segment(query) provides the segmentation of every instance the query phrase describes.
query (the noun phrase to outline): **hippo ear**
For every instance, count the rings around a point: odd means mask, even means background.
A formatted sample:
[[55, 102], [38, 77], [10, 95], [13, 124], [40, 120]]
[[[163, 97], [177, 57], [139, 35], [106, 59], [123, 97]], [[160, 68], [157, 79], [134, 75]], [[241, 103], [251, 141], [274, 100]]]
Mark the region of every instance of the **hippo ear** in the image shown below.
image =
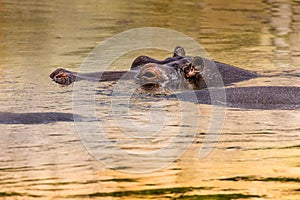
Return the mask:
[[203, 71], [205, 63], [203, 58], [197, 56], [193, 58], [191, 62], [191, 67], [195, 69], [197, 70], [195, 71], [201, 72]]
[[173, 57], [180, 56], [185, 56], [185, 51], [183, 47], [179, 46], [177, 46], [174, 50], [174, 52]]

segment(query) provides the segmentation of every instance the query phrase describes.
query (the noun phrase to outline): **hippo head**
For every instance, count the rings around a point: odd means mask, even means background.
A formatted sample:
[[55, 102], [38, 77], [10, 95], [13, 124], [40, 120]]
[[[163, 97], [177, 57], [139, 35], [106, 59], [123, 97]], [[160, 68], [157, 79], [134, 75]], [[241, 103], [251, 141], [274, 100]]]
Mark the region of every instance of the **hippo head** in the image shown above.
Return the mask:
[[183, 63], [178, 62], [165, 64], [149, 63], [140, 68], [139, 72], [136, 77], [136, 81], [140, 84], [142, 89], [149, 91], [154, 92], [160, 89], [168, 90], [189, 89], [195, 89], [201, 87], [203, 81], [201, 73], [203, 70], [204, 64], [203, 59], [199, 57], [195, 57], [187, 62], [181, 62]]
[[132, 63], [130, 71], [108, 71], [84, 73], [68, 71], [68, 70], [61, 68], [56, 69], [50, 74], [50, 78], [57, 83], [64, 85], [69, 85], [76, 81], [84, 80], [95, 81], [116, 81], [123, 77], [125, 80], [134, 79], [139, 84], [141, 89], [147, 92], [154, 93], [168, 90], [191, 89], [201, 89], [206, 87], [203, 77], [205, 77], [204, 68], [207, 64], [205, 58], [185, 56], [185, 50], [179, 46], [174, 49], [173, 56], [161, 61], [145, 56], [139, 56]]

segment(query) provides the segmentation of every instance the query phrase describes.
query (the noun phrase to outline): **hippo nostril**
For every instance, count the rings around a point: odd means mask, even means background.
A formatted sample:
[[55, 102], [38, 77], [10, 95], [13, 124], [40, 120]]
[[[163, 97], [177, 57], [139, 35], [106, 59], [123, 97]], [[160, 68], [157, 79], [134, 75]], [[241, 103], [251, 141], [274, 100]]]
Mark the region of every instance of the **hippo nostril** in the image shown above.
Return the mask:
[[157, 76], [153, 73], [148, 71], [149, 72], [144, 73], [143, 76], [144, 77], [150, 78], [154, 78]]

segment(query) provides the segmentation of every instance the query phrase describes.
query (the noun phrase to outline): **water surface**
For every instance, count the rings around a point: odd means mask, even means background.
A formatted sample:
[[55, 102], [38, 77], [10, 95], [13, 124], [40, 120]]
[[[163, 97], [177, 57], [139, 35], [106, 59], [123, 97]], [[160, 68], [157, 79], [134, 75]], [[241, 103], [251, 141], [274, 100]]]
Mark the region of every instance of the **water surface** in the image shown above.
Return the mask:
[[[65, 67], [72, 70], [77, 70], [84, 59], [93, 48], [107, 38], [128, 29], [148, 26], [168, 28], [184, 33], [199, 42], [213, 59], [258, 72], [270, 76], [240, 83], [237, 85], [269, 85], [300, 86], [300, 45], [300, 4], [296, 1], [283, 0], [231, 1], [216, 0], [186, 1], [120, 1], [91, 1], [28, 1], [0, 0], [0, 7], [0, 91], [0, 112], [72, 112], [72, 86], [61, 87], [51, 82], [47, 74], [57, 67]], [[0, 198], [9, 199], [35, 199], [67, 199], [97, 197], [101, 199], [138, 199], [142, 197], [150, 199], [189, 198], [235, 199], [240, 198], [265, 199], [299, 199], [300, 161], [300, 141], [299, 110], [291, 111], [226, 109], [226, 118], [221, 136], [213, 151], [205, 158], [199, 159], [198, 154], [210, 121], [212, 106], [196, 105], [200, 111], [199, 126], [189, 126], [191, 133], [196, 133], [195, 141], [182, 157], [167, 167], [151, 173], [138, 174], [124, 173], [117, 168], [109, 169], [87, 152], [80, 140], [73, 122], [60, 122], [45, 124], [28, 124], [0, 125], [1, 132], [0, 149]], [[130, 143], [114, 123], [110, 112], [109, 91], [114, 89], [110, 82], [98, 86], [96, 99], [98, 103], [96, 109], [101, 125], [111, 140], [115, 141], [125, 149], [133, 151], [151, 151], [178, 133], [181, 114], [189, 110], [178, 106], [180, 102], [163, 100], [147, 101], [140, 99], [135, 101], [129, 117], [140, 125], [147, 125], [149, 108], [155, 105], [157, 112], [163, 112], [169, 117], [161, 135], [147, 143], [137, 142]], [[134, 58], [139, 52], [135, 52], [112, 68], [127, 69]], [[163, 58], [169, 54], [156, 51], [144, 51], [154, 57]], [[126, 158], [121, 157], [115, 162], [122, 164], [126, 163]], [[144, 164], [152, 164], [149, 160]], [[190, 47], [185, 47], [188, 53]]]

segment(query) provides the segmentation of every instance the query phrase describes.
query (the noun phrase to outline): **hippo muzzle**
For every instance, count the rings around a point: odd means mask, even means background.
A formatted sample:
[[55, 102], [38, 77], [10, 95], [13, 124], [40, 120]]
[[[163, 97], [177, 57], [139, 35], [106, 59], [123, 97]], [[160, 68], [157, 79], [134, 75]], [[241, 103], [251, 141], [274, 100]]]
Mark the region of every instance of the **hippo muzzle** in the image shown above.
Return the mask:
[[166, 75], [166, 70], [164, 70], [162, 66], [157, 64], [151, 63], [147, 64], [140, 70], [140, 71], [136, 77], [137, 80], [141, 86], [143, 88], [147, 90], [152, 90], [150, 89], [161, 87], [167, 80], [168, 82], [168, 78]]
[[154, 63], [149, 63], [141, 67], [141, 68], [136, 77], [136, 80], [140, 85], [142, 89], [149, 91], [157, 92], [158, 91], [165, 91], [183, 89], [188, 89], [192, 88], [187, 79], [185, 78], [181, 68], [167, 65], [163, 65]]

